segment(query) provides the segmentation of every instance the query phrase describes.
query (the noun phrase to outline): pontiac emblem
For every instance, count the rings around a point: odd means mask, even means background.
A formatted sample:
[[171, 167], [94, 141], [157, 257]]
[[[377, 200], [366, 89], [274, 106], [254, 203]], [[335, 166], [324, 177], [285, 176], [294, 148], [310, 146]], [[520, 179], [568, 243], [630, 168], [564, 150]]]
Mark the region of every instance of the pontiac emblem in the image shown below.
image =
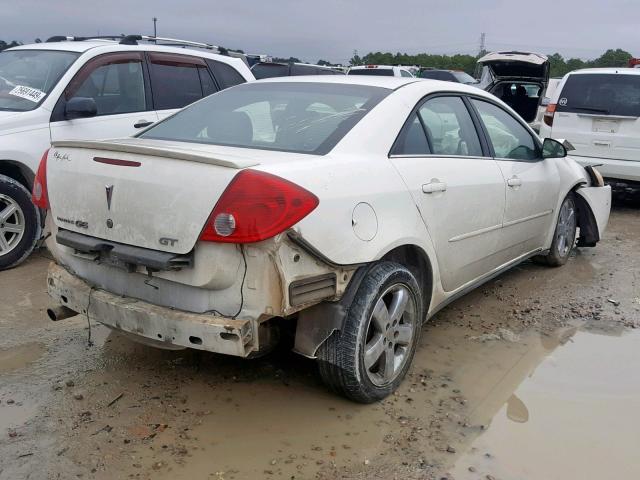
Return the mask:
[[112, 194], [113, 192], [113, 185], [108, 185], [104, 188], [106, 189], [106, 193], [107, 207], [109, 211], [111, 207]]

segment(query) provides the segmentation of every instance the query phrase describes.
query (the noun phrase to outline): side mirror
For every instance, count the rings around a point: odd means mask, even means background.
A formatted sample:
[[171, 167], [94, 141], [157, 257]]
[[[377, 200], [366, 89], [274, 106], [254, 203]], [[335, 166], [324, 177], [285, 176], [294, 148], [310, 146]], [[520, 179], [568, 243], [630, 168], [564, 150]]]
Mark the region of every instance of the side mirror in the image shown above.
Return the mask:
[[543, 142], [543, 149], [542, 156], [544, 159], [553, 158], [563, 158], [567, 156], [567, 150], [564, 145], [560, 141], [550, 138], [545, 138]]
[[65, 109], [65, 119], [87, 118], [97, 116], [97, 106], [93, 98], [81, 97], [73, 97], [66, 102]]

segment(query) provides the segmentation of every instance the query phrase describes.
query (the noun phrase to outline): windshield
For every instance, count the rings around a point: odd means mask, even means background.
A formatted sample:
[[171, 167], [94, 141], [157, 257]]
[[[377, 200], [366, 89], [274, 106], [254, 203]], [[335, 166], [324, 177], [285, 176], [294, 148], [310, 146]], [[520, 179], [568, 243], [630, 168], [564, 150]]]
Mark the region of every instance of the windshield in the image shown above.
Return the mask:
[[460, 83], [467, 84], [473, 84], [477, 83], [477, 80], [470, 75], [464, 72], [456, 71], [452, 72], [452, 73]]
[[624, 74], [578, 74], [569, 76], [562, 90], [557, 103], [557, 111], [561, 112], [588, 113], [625, 116], [640, 117], [640, 75]]
[[372, 68], [366, 68], [364, 69], [353, 69], [348, 72], [349, 75], [363, 75], [384, 76], [394, 76], [393, 69], [389, 68], [384, 69]]
[[378, 87], [329, 83], [294, 82], [270, 83], [254, 82], [231, 88], [208, 97], [184, 109], [141, 134], [140, 138], [145, 138], [305, 153], [323, 155], [330, 151], [358, 121], [392, 90]]
[[73, 52], [44, 50], [9, 50], [0, 53], [0, 110], [17, 111], [24, 111], [31, 110], [37, 107], [51, 91], [68, 68], [78, 57], [79, 53]]

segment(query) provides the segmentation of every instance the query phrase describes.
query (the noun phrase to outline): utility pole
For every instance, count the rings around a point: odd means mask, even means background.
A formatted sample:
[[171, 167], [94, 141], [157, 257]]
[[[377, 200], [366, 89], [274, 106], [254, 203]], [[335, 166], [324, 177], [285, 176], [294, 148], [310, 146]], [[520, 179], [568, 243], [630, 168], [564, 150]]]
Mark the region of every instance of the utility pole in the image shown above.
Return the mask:
[[482, 32], [480, 37], [479, 52], [479, 56], [486, 52], [486, 42], [485, 44], [486, 38], [486, 33], [484, 32]]
[[154, 37], [157, 37], [157, 26], [156, 28], [157, 20], [158, 20], [157, 17], [153, 17], [153, 23]]

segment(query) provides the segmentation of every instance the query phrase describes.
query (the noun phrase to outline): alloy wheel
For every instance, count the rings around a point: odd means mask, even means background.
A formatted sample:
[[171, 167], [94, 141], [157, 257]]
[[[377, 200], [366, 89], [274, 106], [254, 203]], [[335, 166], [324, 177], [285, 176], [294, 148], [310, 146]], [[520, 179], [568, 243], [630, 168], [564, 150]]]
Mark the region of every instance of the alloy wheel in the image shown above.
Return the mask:
[[373, 310], [369, 319], [363, 352], [364, 367], [369, 379], [374, 385], [381, 386], [391, 383], [402, 370], [410, 354], [411, 347], [417, 323], [416, 303], [410, 290], [404, 284], [396, 284], [388, 288], [379, 298]]
[[557, 241], [556, 243], [558, 254], [563, 257], [567, 255], [572, 248], [575, 241], [576, 221], [576, 216], [573, 202], [569, 201], [564, 201], [561, 207], [556, 232]]
[[24, 214], [21, 208], [14, 199], [4, 194], [0, 194], [0, 256], [5, 255], [12, 251], [19, 243], [24, 235], [26, 227], [26, 223]]

